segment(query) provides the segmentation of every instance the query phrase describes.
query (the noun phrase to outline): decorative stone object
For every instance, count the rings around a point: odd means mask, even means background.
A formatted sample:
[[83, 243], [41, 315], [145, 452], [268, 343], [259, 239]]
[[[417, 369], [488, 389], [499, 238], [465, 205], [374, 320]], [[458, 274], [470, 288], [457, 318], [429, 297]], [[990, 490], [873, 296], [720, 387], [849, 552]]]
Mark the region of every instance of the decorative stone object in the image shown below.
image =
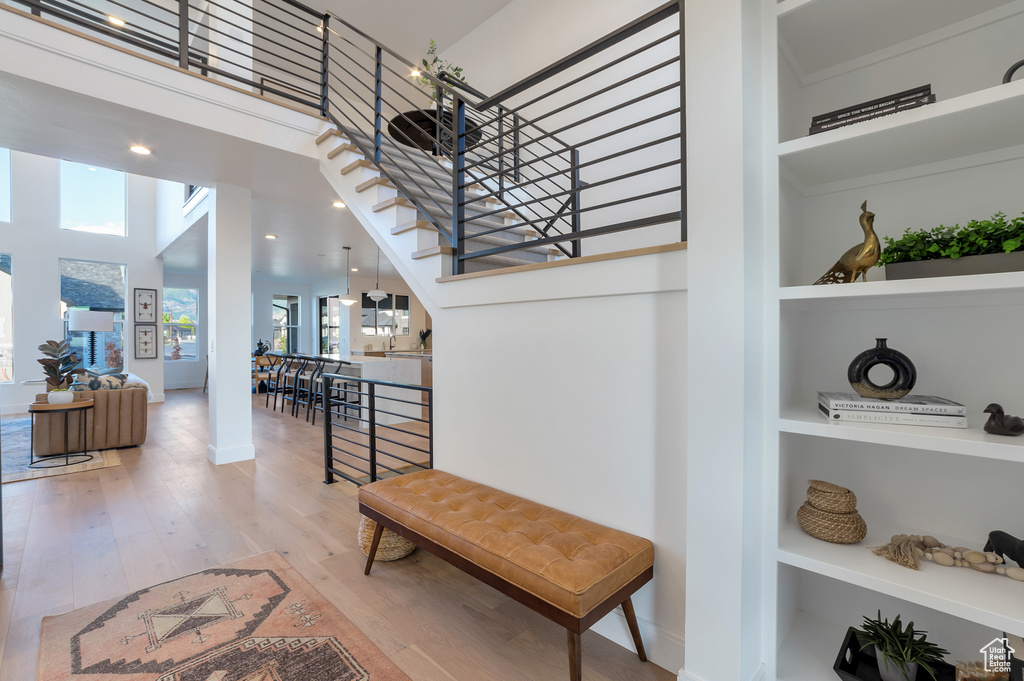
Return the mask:
[[[858, 354], [848, 367], [848, 379], [855, 392], [864, 397], [887, 399], [898, 399], [910, 393], [916, 383], [917, 373], [913, 363], [904, 353], [887, 347], [887, 338], [877, 338], [875, 347]], [[877, 385], [869, 378], [869, 370], [878, 365], [888, 366], [894, 374], [892, 380], [884, 385]]]
[[872, 547], [872, 551], [876, 554], [910, 569], [919, 570], [921, 561], [931, 562], [944, 567], [955, 567], [970, 568], [979, 572], [1007, 576], [1017, 581], [1024, 581], [1024, 567], [1008, 566], [1004, 564], [1003, 553], [1008, 558], [1019, 561], [1024, 560], [1024, 542], [1003, 532], [995, 531], [990, 534], [990, 538], [983, 552], [963, 547], [954, 547], [947, 545], [928, 535], [909, 535], [903, 534], [893, 535], [889, 543], [881, 546]]
[[824, 541], [841, 544], [853, 544], [862, 540], [867, 534], [866, 523], [856, 510], [856, 496], [849, 489], [824, 481], [810, 480], [807, 495], [808, 500], [801, 506], [797, 513], [798, 523], [807, 534]]

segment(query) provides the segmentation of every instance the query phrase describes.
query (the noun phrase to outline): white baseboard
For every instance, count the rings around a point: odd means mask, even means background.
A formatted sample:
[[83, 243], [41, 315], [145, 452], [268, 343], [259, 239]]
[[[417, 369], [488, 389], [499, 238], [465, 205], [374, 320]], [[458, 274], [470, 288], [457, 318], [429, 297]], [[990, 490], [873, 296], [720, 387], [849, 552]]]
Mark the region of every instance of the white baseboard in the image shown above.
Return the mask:
[[153, 396], [149, 403], [160, 403], [165, 402], [165, 394], [162, 392], [156, 392], [152, 393]]
[[4, 404], [0, 411], [0, 415], [9, 415], [22, 414], [27, 415], [29, 403], [22, 404]]
[[[684, 661], [684, 640], [682, 635], [662, 628], [643, 618], [637, 617], [638, 624], [648, 659], [666, 670], [682, 668]], [[595, 632], [631, 651], [635, 651], [633, 640], [621, 608], [618, 607], [591, 628]]]
[[208, 459], [214, 464], [219, 465], [233, 463], [247, 460], [251, 460], [255, 458], [255, 449], [253, 444], [249, 444], [235, 447], [223, 448], [216, 448], [212, 445], [208, 445]]
[[[691, 674], [687, 673], [685, 669], [680, 669], [677, 674], [677, 681], [709, 681], [711, 680], [703, 679]], [[761, 664], [756, 672], [751, 679], [751, 681], [763, 681], [766, 674], [766, 669], [763, 663]]]

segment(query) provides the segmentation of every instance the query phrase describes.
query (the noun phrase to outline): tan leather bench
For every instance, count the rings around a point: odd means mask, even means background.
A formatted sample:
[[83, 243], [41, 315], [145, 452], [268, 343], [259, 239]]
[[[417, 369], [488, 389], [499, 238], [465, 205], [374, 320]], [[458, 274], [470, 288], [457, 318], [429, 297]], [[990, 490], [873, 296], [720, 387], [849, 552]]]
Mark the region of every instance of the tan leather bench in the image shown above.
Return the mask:
[[438, 470], [428, 470], [367, 484], [359, 490], [359, 511], [377, 523], [364, 574], [369, 574], [384, 527], [393, 531], [548, 618], [567, 629], [571, 681], [581, 681], [582, 668], [581, 634], [616, 607], [621, 604], [641, 661], [646, 658], [630, 596], [653, 577], [654, 547], [649, 541]]

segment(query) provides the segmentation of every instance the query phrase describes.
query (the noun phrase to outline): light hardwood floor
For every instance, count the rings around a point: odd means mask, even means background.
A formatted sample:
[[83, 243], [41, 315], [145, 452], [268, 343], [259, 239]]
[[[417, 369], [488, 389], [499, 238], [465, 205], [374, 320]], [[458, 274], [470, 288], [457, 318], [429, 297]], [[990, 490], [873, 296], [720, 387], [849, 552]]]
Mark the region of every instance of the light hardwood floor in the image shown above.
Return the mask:
[[[0, 584], [0, 681], [34, 680], [41, 618], [260, 552], [277, 550], [415, 681], [561, 681], [569, 676], [564, 630], [429, 554], [419, 550], [405, 560], [376, 564], [370, 577], [362, 574], [365, 558], [356, 544], [358, 521], [355, 487], [348, 483], [322, 484], [322, 428], [263, 408], [263, 399], [253, 398], [253, 426], [257, 460], [215, 467], [207, 461], [207, 396], [198, 391], [169, 391], [166, 403], [151, 405], [147, 445], [121, 450], [123, 466], [3, 485], [3, 504], [5, 569]], [[668, 681], [675, 676], [590, 631], [583, 636], [584, 681]]]

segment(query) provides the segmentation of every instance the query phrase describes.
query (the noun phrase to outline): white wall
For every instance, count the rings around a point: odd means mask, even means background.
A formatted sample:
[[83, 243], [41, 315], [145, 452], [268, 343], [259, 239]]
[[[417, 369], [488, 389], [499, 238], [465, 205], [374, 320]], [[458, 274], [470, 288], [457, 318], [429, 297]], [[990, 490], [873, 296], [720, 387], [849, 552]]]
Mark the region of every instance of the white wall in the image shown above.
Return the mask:
[[204, 383], [208, 362], [206, 351], [208, 347], [209, 331], [207, 277], [167, 272], [164, 276], [164, 288], [186, 288], [197, 289], [198, 293], [197, 299], [199, 310], [196, 344], [197, 356], [196, 360], [164, 360], [164, 390], [192, 388], [201, 388]]
[[164, 376], [162, 359], [134, 359], [134, 328], [131, 304], [134, 288], [163, 288], [162, 261], [156, 258], [155, 239], [157, 180], [134, 175], [127, 175], [126, 238], [60, 230], [60, 160], [12, 151], [13, 222], [0, 224], [0, 251], [12, 254], [14, 309], [14, 383], [0, 385], [4, 413], [24, 413], [37, 393], [46, 390], [42, 384], [22, 385], [23, 381], [41, 379], [44, 375], [36, 360], [41, 356], [37, 348], [43, 341], [63, 338], [63, 325], [60, 316], [60, 291], [59, 258], [65, 258], [127, 264], [124, 353], [125, 369], [150, 382], [156, 401], [162, 401]]

